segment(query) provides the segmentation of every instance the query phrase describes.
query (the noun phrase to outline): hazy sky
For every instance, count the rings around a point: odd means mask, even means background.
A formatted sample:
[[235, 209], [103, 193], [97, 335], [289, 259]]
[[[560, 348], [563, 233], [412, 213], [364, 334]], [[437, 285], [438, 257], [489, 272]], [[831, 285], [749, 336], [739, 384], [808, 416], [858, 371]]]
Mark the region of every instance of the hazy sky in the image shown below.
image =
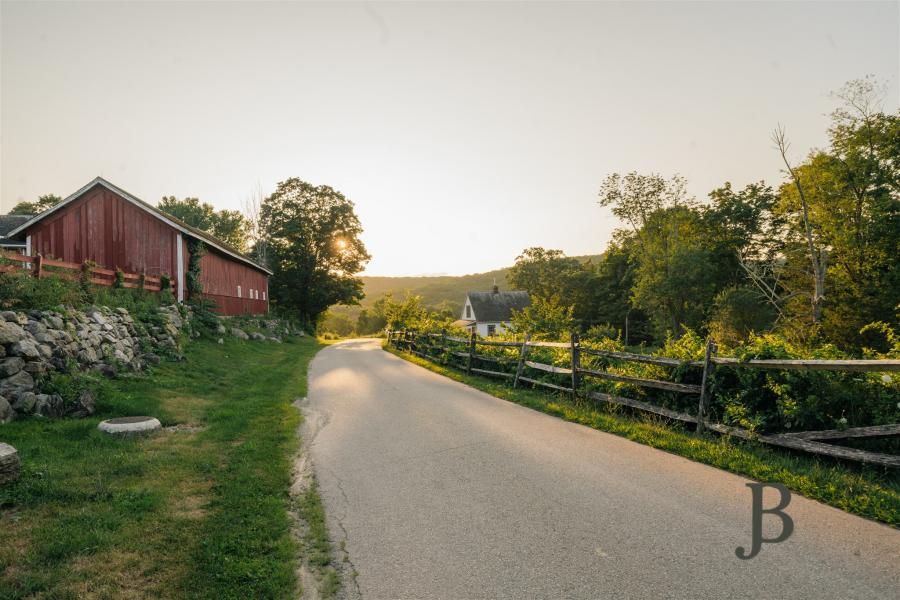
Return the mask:
[[0, 210], [47, 192], [67, 196], [98, 174], [152, 203], [164, 195], [196, 196], [221, 208], [237, 208], [258, 184], [267, 193], [288, 176], [338, 188], [355, 202], [372, 258], [368, 274], [473, 273], [511, 264], [524, 247], [539, 245], [577, 254], [601, 253], [618, 223], [595, 202], [599, 184], [609, 172], [683, 173], [698, 198], [728, 179], [738, 186], [760, 179], [779, 181], [779, 163], [768, 137], [778, 121], [786, 124], [797, 158], [825, 142], [826, 117], [835, 104], [828, 94], [850, 79], [872, 74], [889, 83], [887, 109], [898, 106], [898, 2], [740, 3], [387, 3], [20, 3], [0, 3]]

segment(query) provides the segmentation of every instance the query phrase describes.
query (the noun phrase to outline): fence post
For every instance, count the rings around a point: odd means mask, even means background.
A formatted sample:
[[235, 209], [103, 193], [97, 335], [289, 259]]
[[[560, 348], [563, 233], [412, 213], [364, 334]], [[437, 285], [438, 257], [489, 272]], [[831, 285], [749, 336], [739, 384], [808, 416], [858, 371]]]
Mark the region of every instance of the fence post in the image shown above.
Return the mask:
[[37, 254], [34, 259], [32, 265], [32, 275], [36, 278], [40, 278], [42, 273], [42, 267], [43, 257], [41, 254]]
[[441, 329], [441, 343], [440, 347], [441, 357], [441, 364], [446, 365], [448, 360], [447, 353], [447, 340], [446, 329]]
[[579, 337], [576, 332], [572, 332], [571, 337], [571, 361], [572, 375], [571, 379], [572, 391], [572, 400], [577, 401], [577, 396], [580, 378], [579, 374], [580, 364], [580, 346]]
[[469, 349], [469, 354], [467, 359], [467, 363], [466, 370], [467, 374], [471, 374], [471, 369], [476, 347], [476, 332], [472, 331], [470, 334]]
[[513, 382], [513, 388], [517, 388], [518, 381], [523, 371], [524, 366], [524, 362], [527, 355], [527, 350], [530, 339], [530, 333], [527, 333], [524, 338], [518, 362], [517, 363], [517, 367]]
[[717, 350], [716, 346], [712, 339], [709, 339], [706, 345], [699, 403], [697, 417], [697, 426], [696, 431], [699, 433], [704, 431], [707, 408], [709, 400], [709, 385], [711, 374], [714, 366], [711, 361], [711, 357]]

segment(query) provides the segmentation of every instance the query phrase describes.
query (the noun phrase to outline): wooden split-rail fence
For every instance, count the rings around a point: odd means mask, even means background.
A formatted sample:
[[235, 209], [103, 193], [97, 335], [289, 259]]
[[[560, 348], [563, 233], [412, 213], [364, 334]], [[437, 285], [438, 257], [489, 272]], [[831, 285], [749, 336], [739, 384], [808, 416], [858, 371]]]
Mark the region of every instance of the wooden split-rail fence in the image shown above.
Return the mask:
[[[115, 285], [117, 271], [96, 266], [87, 261], [83, 263], [75, 263], [46, 258], [40, 255], [32, 256], [23, 255], [8, 251], [0, 250], [0, 258], [5, 259], [0, 266], [0, 273], [27, 273], [36, 278], [54, 277], [74, 281], [80, 281], [86, 278], [91, 284], [110, 287]], [[138, 273], [123, 272], [123, 281], [120, 287], [136, 289], [142, 289], [153, 292], [161, 292], [161, 278]], [[175, 282], [171, 281], [173, 288], [173, 293], [177, 293], [174, 288]]]
[[[900, 360], [744, 360], [716, 356], [716, 346], [711, 340], [706, 343], [704, 361], [683, 361], [672, 358], [590, 348], [582, 345], [577, 335], [572, 335], [570, 342], [533, 341], [527, 334], [522, 341], [505, 341], [480, 339], [473, 332], [469, 338], [455, 337], [446, 333], [422, 332], [411, 330], [386, 331], [389, 344], [423, 358], [448, 366], [461, 366], [450, 362], [450, 356], [461, 360], [466, 373], [508, 379], [514, 388], [523, 383], [570, 395], [573, 400], [580, 396], [662, 416], [694, 425], [698, 432], [708, 430], [731, 436], [805, 452], [889, 467], [900, 467], [900, 456], [874, 452], [831, 444], [837, 440], [892, 437], [900, 435], [900, 424], [893, 424], [832, 430], [809, 431], [762, 435], [748, 430], [711, 421], [708, 417], [711, 375], [714, 368], [737, 368], [811, 371], [816, 370], [861, 372], [900, 372]], [[591, 378], [693, 395], [697, 397], [697, 411], [695, 415], [659, 406], [652, 403], [597, 391], [584, 389], [583, 382]], [[581, 362], [583, 354], [625, 362], [641, 363], [670, 368], [688, 367], [702, 370], [700, 385], [637, 377], [584, 367]], [[478, 346], [517, 349], [518, 358], [513, 373], [483, 367], [485, 363], [496, 364], [502, 362], [501, 358], [478, 353]], [[534, 348], [554, 348], [568, 353], [569, 366], [563, 367], [529, 360], [529, 351]], [[564, 384], [553, 383], [527, 376], [533, 370], [567, 378]]]

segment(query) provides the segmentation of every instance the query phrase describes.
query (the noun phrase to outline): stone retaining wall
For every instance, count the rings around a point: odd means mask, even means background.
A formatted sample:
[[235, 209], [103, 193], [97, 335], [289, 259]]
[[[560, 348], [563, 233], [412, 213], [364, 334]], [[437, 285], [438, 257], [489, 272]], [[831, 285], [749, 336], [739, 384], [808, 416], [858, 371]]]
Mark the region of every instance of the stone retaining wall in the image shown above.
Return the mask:
[[106, 376], [114, 376], [119, 369], [141, 370], [148, 364], [160, 362], [159, 351], [179, 352], [178, 340], [182, 331], [194, 335], [187, 319], [183, 319], [177, 306], [160, 307], [160, 325], [149, 325], [135, 321], [125, 308], [93, 307], [83, 312], [74, 310], [61, 311], [0, 312], [0, 423], [30, 414], [52, 417], [70, 413], [80, 415], [90, 412], [79, 399], [67, 407], [60, 396], [40, 393], [40, 376], [51, 371], [64, 372], [92, 370]]

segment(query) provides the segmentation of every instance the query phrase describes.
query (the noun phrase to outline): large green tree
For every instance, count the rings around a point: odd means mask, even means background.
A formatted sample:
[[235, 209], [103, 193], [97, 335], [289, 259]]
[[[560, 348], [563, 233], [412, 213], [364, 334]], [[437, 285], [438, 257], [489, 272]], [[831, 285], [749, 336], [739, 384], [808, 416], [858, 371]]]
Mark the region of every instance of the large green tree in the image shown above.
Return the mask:
[[[895, 309], [900, 303], [900, 274], [896, 258], [900, 253], [900, 143], [900, 114], [886, 114], [881, 110], [879, 85], [872, 79], [850, 81], [836, 95], [843, 104], [832, 113], [828, 148], [812, 151], [805, 161], [791, 168], [789, 181], [781, 188], [775, 210], [790, 226], [785, 239], [784, 285], [795, 300], [790, 304], [793, 320], [815, 324], [813, 331], [842, 346], [858, 344], [862, 341], [859, 331], [865, 324], [876, 321], [896, 322]], [[818, 257], [819, 279], [810, 278], [811, 253], [809, 238]]]
[[158, 204], [158, 208], [163, 211], [196, 228], [206, 231], [233, 248], [241, 252], [247, 252], [248, 225], [240, 211], [222, 210], [217, 211], [213, 205], [201, 201], [197, 198], [189, 197], [180, 200], [173, 196], [165, 196]]
[[270, 295], [274, 304], [312, 326], [316, 325], [329, 306], [336, 304], [355, 304], [364, 296], [361, 280], [356, 276], [370, 258], [360, 237], [362, 228], [351, 201], [338, 191], [326, 185], [315, 186], [296, 178], [290, 178], [278, 184], [276, 191], [264, 200], [260, 210], [260, 221], [265, 237], [269, 266], [274, 273], [270, 283]]
[[512, 288], [527, 291], [533, 298], [537, 298], [567, 307], [572, 307], [575, 322], [584, 327], [594, 324], [596, 312], [596, 269], [592, 263], [565, 256], [563, 251], [536, 247], [524, 250], [506, 276], [507, 282]]
[[54, 206], [63, 200], [60, 196], [50, 194], [38, 196], [37, 201], [24, 201], [17, 204], [10, 210], [9, 214], [14, 215], [35, 215], [44, 211]]

